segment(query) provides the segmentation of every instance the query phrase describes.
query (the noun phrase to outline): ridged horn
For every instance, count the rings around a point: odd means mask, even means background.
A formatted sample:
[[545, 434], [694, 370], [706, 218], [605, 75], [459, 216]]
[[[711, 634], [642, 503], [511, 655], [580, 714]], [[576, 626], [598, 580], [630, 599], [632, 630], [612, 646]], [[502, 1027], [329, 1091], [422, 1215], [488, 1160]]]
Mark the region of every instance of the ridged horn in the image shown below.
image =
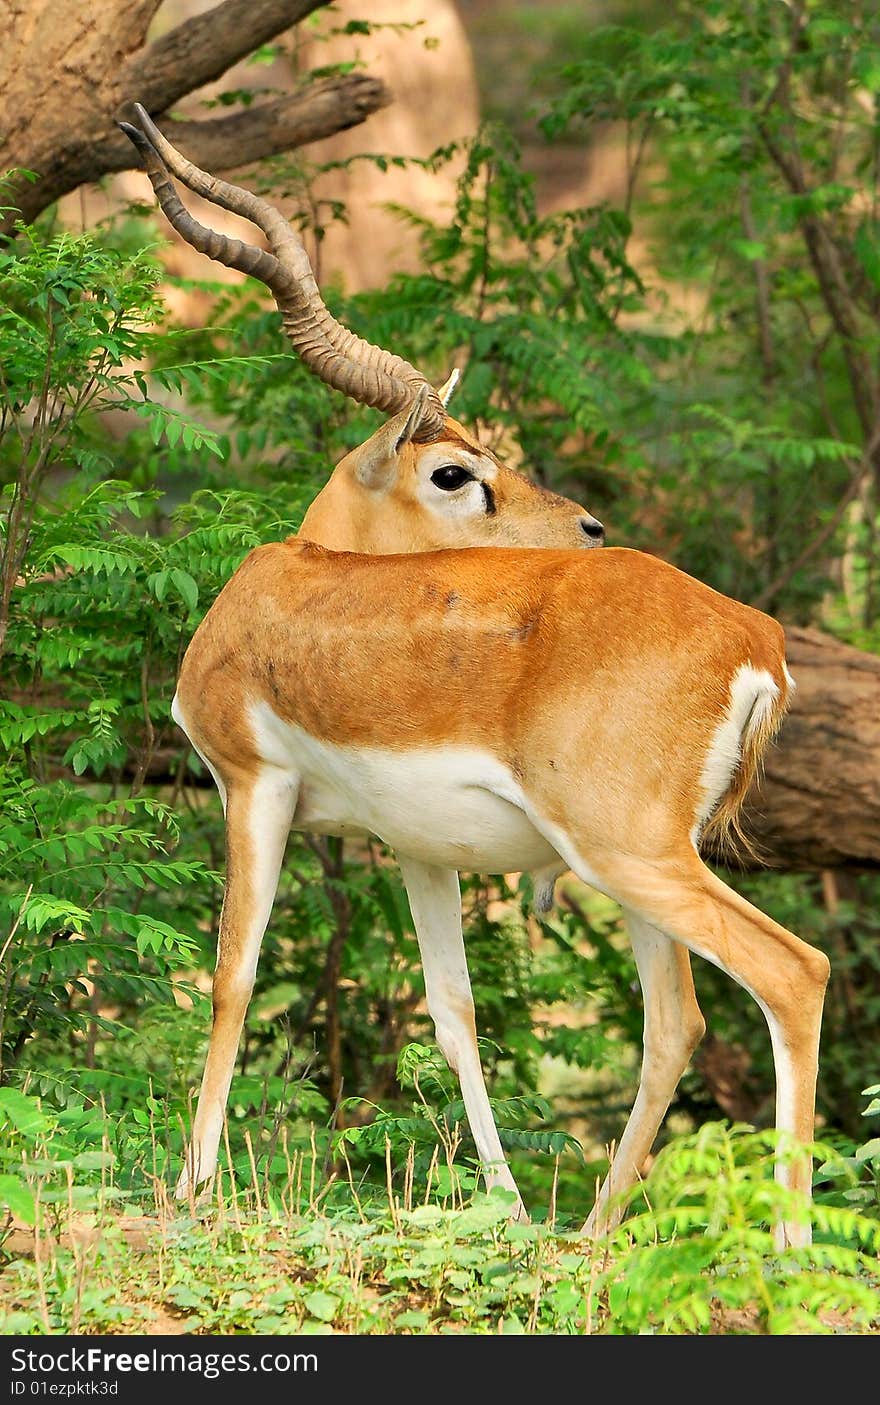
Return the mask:
[[[306, 365], [326, 383], [358, 402], [392, 415], [405, 410], [422, 387], [428, 387], [422, 418], [414, 438], [422, 443], [439, 437], [447, 419], [440, 394], [409, 362], [358, 337], [333, 318], [320, 295], [307, 254], [296, 232], [276, 209], [248, 191], [206, 173], [189, 161], [164, 137], [140, 104], [133, 104], [139, 126], [120, 121], [119, 126], [134, 144], [162, 209], [171, 224], [189, 245], [224, 265], [252, 275], [269, 287], [281, 312], [286, 333]], [[184, 207], [171, 180], [171, 173], [193, 192], [257, 225], [267, 237], [272, 253], [221, 234], [200, 224]]]

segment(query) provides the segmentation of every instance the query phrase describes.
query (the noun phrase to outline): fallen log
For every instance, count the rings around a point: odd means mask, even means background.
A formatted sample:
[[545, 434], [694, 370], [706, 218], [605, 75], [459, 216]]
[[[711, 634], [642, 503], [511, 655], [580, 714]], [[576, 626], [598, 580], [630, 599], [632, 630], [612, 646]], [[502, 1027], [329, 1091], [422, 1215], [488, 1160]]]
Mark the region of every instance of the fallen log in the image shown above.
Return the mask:
[[768, 752], [764, 781], [751, 792], [746, 804], [747, 832], [754, 836], [772, 866], [793, 871], [843, 867], [866, 868], [880, 867], [880, 657], [851, 647], [816, 629], [787, 628], [787, 658], [797, 686], [792, 706], [776, 744]]

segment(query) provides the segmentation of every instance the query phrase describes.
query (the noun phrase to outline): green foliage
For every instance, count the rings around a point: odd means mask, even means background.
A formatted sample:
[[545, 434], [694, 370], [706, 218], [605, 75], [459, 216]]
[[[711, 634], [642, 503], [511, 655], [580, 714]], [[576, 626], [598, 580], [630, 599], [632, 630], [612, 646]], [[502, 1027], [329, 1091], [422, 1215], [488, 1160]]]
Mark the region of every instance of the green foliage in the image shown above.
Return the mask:
[[[168, 447], [197, 453], [220, 448], [218, 437], [149, 398], [145, 373], [130, 366], [149, 360], [162, 339], [154, 327], [163, 316], [154, 288], [158, 267], [144, 254], [133, 258], [86, 237], [43, 240], [30, 229], [12, 251], [0, 254], [3, 290], [0, 466], [5, 482], [5, 528], [0, 543], [0, 641], [4, 680], [0, 734], [6, 760], [0, 779], [0, 922], [4, 934], [0, 1025], [3, 1074], [28, 1061], [35, 1037], [49, 1048], [62, 1037], [90, 1045], [120, 1024], [97, 1007], [128, 1012], [154, 1000], [174, 1003], [175, 977], [203, 960], [203, 942], [195, 924], [209, 901], [212, 879], [202, 860], [179, 853], [179, 818], [172, 803], [142, 792], [146, 771], [168, 725], [167, 706], [183, 639], [197, 608], [199, 589], [213, 595], [253, 537], [242, 521], [219, 527], [199, 562], [180, 533], [159, 536], [142, 524], [154, 516], [160, 494], [143, 476], [139, 487], [114, 476], [107, 413], [160, 416]], [[194, 911], [175, 910], [171, 891], [194, 884], [206, 895]], [[134, 418], [128, 448], [134, 454], [146, 438]], [[173, 378], [164, 371], [157, 388], [167, 390]]]
[[[702, 6], [678, 5], [663, 28], [609, 27], [592, 33], [588, 53], [563, 71], [563, 85], [546, 108], [542, 124], [549, 135], [589, 138], [612, 120], [624, 136], [630, 207], [652, 240], [652, 256], [665, 280], [667, 319], [683, 327], [662, 381], [639, 407], [639, 434], [660, 511], [652, 521], [666, 547], [675, 542], [676, 560], [722, 589], [804, 618], [828, 586], [835, 541], [857, 552], [860, 563], [848, 582], [837, 625], [859, 641], [871, 635], [877, 606], [872, 522], [876, 516], [874, 376], [879, 288], [872, 274], [878, 243], [876, 81], [880, 31], [875, 10], [857, 0], [786, 7], [764, 0], [741, 7], [716, 0]], [[690, 318], [682, 299], [686, 290], [699, 310]], [[707, 421], [703, 405], [722, 415]]]
[[[356, 1160], [378, 1161], [390, 1156], [394, 1165], [401, 1167], [410, 1159], [409, 1185], [430, 1196], [432, 1190], [443, 1200], [459, 1198], [478, 1184], [479, 1163], [475, 1159], [464, 1108], [452, 1075], [438, 1048], [411, 1043], [401, 1050], [397, 1065], [397, 1079], [402, 1089], [412, 1089], [416, 1096], [408, 1111], [401, 1114], [377, 1107], [370, 1122], [345, 1128], [334, 1140], [335, 1147], [345, 1156], [350, 1150]], [[534, 1094], [490, 1100], [503, 1147], [507, 1153], [530, 1152], [557, 1159], [570, 1152], [583, 1164], [583, 1153], [578, 1142], [563, 1131], [542, 1129], [528, 1124], [548, 1122], [552, 1111], [546, 1098]], [[480, 1041], [483, 1064], [488, 1063], [486, 1041]], [[346, 1106], [359, 1110], [363, 1101], [354, 1097]], [[463, 1163], [452, 1165], [464, 1142]]]
[[[814, 1247], [777, 1253], [771, 1226], [782, 1213], [802, 1213], [772, 1180], [772, 1138], [712, 1124], [663, 1152], [624, 1227], [596, 1245], [554, 1226], [510, 1223], [509, 1196], [472, 1194], [456, 1184], [441, 1203], [412, 1196], [412, 1183], [367, 1202], [351, 1179], [346, 1194], [331, 1188], [314, 1147], [305, 1158], [283, 1158], [272, 1183], [235, 1173], [227, 1179], [214, 1220], [199, 1224], [183, 1206], [175, 1216], [161, 1200], [152, 1214], [125, 1216], [125, 1193], [114, 1183], [114, 1157], [106, 1150], [76, 1151], [74, 1118], [36, 1116], [9, 1097], [0, 1101], [0, 1119], [11, 1109], [28, 1130], [13, 1132], [19, 1159], [25, 1137], [35, 1153], [24, 1157], [27, 1185], [26, 1215], [41, 1226], [35, 1254], [6, 1266], [0, 1329], [10, 1333], [143, 1331], [161, 1315], [172, 1315], [187, 1333], [414, 1333], [643, 1335], [868, 1333], [880, 1326], [880, 1285], [877, 1274], [878, 1223], [850, 1208], [814, 1207]], [[65, 1231], [84, 1210], [95, 1227], [90, 1247], [63, 1247]], [[51, 1120], [53, 1146], [68, 1141], [63, 1162], [47, 1163], [41, 1138]]]
[[[817, 1173], [821, 1200], [859, 1207], [868, 1215], [880, 1216], [880, 1137], [873, 1136], [859, 1146], [851, 1144], [840, 1148], [819, 1167]], [[863, 1090], [863, 1095], [871, 1099], [861, 1115], [868, 1117], [880, 1115], [880, 1085], [874, 1085]]]
[[[817, 1173], [816, 1248], [797, 1262], [774, 1257], [772, 1223], [788, 1207], [769, 1175], [770, 1140], [713, 1127], [661, 1154], [648, 1193], [595, 1259], [566, 1230], [582, 1218], [634, 1093], [643, 1018], [636, 976], [616, 908], [568, 882], [547, 921], [530, 915], [530, 879], [464, 879], [464, 915], [483, 1066], [516, 1174], [544, 1226], [507, 1226], [505, 1197], [484, 1197], [457, 1086], [434, 1049], [405, 891], [382, 846], [292, 839], [233, 1084], [221, 1188], [239, 1215], [216, 1232], [183, 1226], [179, 1266], [155, 1277], [109, 1226], [89, 1282], [62, 1248], [42, 1285], [26, 1263], [15, 1268], [14, 1331], [120, 1329], [149, 1316], [149, 1295], [202, 1331], [430, 1330], [659, 1332], [868, 1330], [877, 1318], [878, 1139], [861, 1137], [862, 1085], [873, 1075], [878, 1007], [877, 877], [862, 874], [831, 912], [812, 876], [735, 877], [746, 894], [833, 957], [818, 1107], [827, 1144]], [[293, 532], [331, 465], [375, 427], [376, 416], [333, 396], [284, 348], [278, 317], [246, 287], [216, 287], [212, 325], [193, 332], [168, 325], [145, 227], [131, 221], [97, 237], [27, 231], [0, 252], [0, 506], [0, 1202], [21, 1226], [158, 1206], [178, 1170], [208, 1029], [206, 988], [219, 912], [223, 816], [209, 780], [168, 714], [182, 653], [199, 619], [250, 548]], [[462, 161], [455, 205], [447, 221], [418, 220], [423, 267], [367, 294], [331, 287], [326, 296], [341, 321], [441, 377], [466, 365], [454, 412], [530, 474], [587, 502], [622, 541], [661, 552], [717, 587], [798, 620], [817, 619], [860, 646], [877, 648], [876, 427], [871, 419], [878, 305], [877, 19], [855, 4], [810, 3], [807, 32], [792, 31], [792, 6], [712, 4], [582, 38], [557, 19], [554, 44], [573, 59], [563, 81], [541, 74], [545, 131], [555, 140], [589, 142], [616, 123], [627, 187], [620, 203], [544, 214], [512, 138], [497, 128], [428, 162]], [[699, 969], [699, 994], [717, 1039], [748, 1065], [736, 1091], [756, 1126], [772, 1122], [770, 1046], [762, 1016], [713, 969]], [[674, 1113], [678, 1130], [716, 1115], [718, 1087], [699, 1063], [684, 1078]], [[304, 1272], [279, 1277], [267, 1238], [282, 1223]], [[301, 162], [294, 173], [316, 239], [325, 215]], [[833, 250], [840, 282], [832, 295], [817, 246]], [[328, 1011], [339, 1026], [338, 1053], [323, 1041]]]
[[[729, 1314], [737, 1331], [790, 1335], [869, 1330], [880, 1309], [877, 1272], [880, 1220], [860, 1216], [855, 1209], [820, 1204], [813, 1207], [814, 1243], [810, 1249], [791, 1250], [777, 1259], [772, 1228], [782, 1219], [803, 1220], [803, 1207], [772, 1178], [777, 1138], [707, 1123], [694, 1137], [677, 1141], [659, 1155], [645, 1190], [646, 1207], [627, 1217], [622, 1228], [609, 1237], [610, 1264], [599, 1276], [596, 1291], [607, 1300], [611, 1331], [621, 1334], [708, 1333]], [[639, 1188], [630, 1199], [643, 1197]]]

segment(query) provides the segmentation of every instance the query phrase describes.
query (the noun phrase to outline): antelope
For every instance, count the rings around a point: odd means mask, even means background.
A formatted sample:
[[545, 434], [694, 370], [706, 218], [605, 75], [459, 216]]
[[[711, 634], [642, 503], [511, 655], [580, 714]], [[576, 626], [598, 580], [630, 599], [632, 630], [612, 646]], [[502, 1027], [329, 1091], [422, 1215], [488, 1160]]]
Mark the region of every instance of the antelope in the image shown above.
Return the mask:
[[[802, 1151], [777, 1163], [776, 1178], [808, 1198], [820, 1026], [828, 959], [731, 890], [700, 858], [700, 846], [736, 831], [741, 804], [786, 710], [792, 688], [781, 625], [646, 553], [604, 547], [596, 518], [507, 468], [446, 411], [454, 377], [439, 391], [408, 362], [357, 337], [334, 320], [321, 299], [303, 245], [280, 213], [260, 198], [197, 169], [167, 141], [138, 104], [138, 126], [125, 124], [170, 224], [197, 250], [260, 279], [275, 297], [288, 337], [304, 360], [328, 385], [390, 416], [370, 439], [341, 460], [307, 512], [298, 535], [253, 550], [224, 587], [195, 633], [182, 663], [172, 714], [215, 779], [225, 809], [227, 869], [213, 988], [212, 1032], [191, 1140], [176, 1192], [183, 1197], [213, 1177], [240, 1034], [291, 828], [330, 835], [374, 834], [396, 854], [408, 896], [438, 1045], [458, 1079], [485, 1184], [512, 1192], [512, 1216], [527, 1215], [503, 1152], [482, 1074], [462, 929], [459, 872], [531, 872], [539, 908], [550, 909], [556, 877], [568, 870], [621, 904], [644, 996], [644, 1046], [638, 1093], [615, 1157], [583, 1232], [594, 1236], [619, 1223], [621, 1193], [634, 1184], [705, 1024], [694, 993], [690, 952], [718, 965], [753, 996], [766, 1016], [776, 1070], [776, 1127]], [[254, 222], [268, 239], [269, 252], [197, 224], [178, 197], [171, 175], [193, 192]], [[805, 1211], [775, 1228], [779, 1245], [809, 1243]]]

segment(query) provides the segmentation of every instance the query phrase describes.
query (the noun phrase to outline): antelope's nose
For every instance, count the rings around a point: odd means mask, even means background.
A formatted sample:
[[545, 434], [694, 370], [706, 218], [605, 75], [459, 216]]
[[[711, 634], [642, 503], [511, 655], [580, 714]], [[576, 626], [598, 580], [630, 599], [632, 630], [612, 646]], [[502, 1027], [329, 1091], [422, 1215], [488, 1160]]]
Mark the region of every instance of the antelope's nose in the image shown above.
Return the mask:
[[602, 545], [604, 541], [605, 533], [603, 524], [591, 516], [586, 516], [580, 519], [580, 528], [589, 541], [591, 545], [598, 546]]

